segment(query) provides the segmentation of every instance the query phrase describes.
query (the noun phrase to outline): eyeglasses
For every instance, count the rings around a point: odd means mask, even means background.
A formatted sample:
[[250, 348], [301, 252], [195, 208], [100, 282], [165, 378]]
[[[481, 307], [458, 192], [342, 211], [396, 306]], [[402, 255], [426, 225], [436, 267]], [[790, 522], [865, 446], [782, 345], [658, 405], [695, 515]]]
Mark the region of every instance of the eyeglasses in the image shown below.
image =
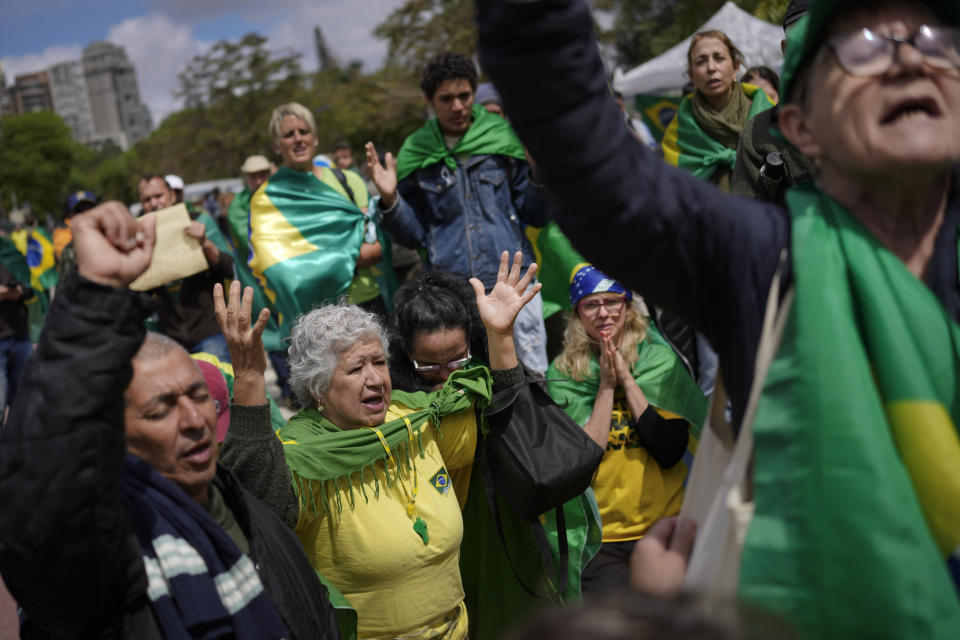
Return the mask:
[[590, 318], [597, 316], [602, 308], [606, 310], [609, 315], [615, 315], [620, 313], [623, 309], [626, 301], [625, 296], [619, 298], [587, 301], [579, 303], [577, 307], [581, 315], [585, 317]]
[[445, 364], [441, 364], [419, 365], [415, 359], [411, 358], [415, 371], [419, 374], [426, 374], [439, 371], [444, 368], [450, 371], [458, 370], [465, 366], [471, 359], [471, 352], [468, 350], [465, 356], [451, 361]]
[[952, 27], [932, 27], [923, 24], [917, 32], [907, 38], [898, 37], [877, 33], [866, 28], [851, 34], [837, 36], [828, 40], [826, 45], [842, 68], [851, 75], [859, 77], [870, 77], [884, 74], [894, 65], [899, 47], [908, 43], [922, 55], [926, 64], [935, 69], [942, 70], [949, 70], [960, 67], [960, 29]]

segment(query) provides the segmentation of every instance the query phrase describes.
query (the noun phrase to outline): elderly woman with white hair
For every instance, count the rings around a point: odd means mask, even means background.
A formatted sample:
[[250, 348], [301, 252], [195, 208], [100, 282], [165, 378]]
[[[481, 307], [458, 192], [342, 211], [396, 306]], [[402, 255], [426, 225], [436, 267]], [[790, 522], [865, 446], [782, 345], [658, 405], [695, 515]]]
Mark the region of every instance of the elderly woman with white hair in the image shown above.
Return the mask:
[[[753, 442], [753, 457], [740, 496], [753, 502], [741, 554], [724, 554], [736, 571], [732, 588], [747, 600], [783, 615], [809, 637], [960, 638], [960, 446], [960, 281], [957, 274], [960, 216], [960, 4], [954, 0], [813, 0], [809, 16], [789, 31], [781, 88], [780, 132], [817, 167], [817, 182], [787, 192], [786, 207], [723, 195], [714, 187], [664, 164], [632, 140], [608, 95], [587, 4], [581, 0], [518, 2], [483, 0], [479, 4], [481, 63], [501, 92], [515, 128], [539, 166], [539, 177], [561, 206], [554, 216], [577, 248], [607, 273], [703, 331], [717, 351], [741, 442]], [[684, 549], [664, 527], [660, 551]], [[764, 322], [767, 302], [783, 305], [777, 322]], [[712, 551], [694, 546], [694, 560]]]
[[[299, 537], [313, 566], [345, 596], [358, 615], [360, 638], [466, 638], [468, 622], [459, 562], [464, 526], [461, 513], [477, 446], [478, 427], [474, 408], [489, 401], [492, 386], [490, 369], [480, 366], [455, 370], [440, 391], [409, 393], [393, 390], [387, 364], [388, 341], [376, 316], [354, 305], [338, 304], [318, 308], [300, 317], [289, 338], [290, 385], [304, 407], [277, 433], [280, 441], [262, 427], [258, 433], [230, 430], [223, 456], [250, 488], [282, 515]], [[486, 295], [479, 280], [472, 280], [481, 317], [486, 328], [493, 380], [515, 378], [520, 366], [513, 343], [512, 326], [518, 312], [539, 290], [539, 284], [528, 288], [536, 270], [535, 264], [521, 278], [521, 255], [517, 253], [510, 269], [505, 251], [496, 287]]]
[[[383, 254], [376, 224], [367, 215], [369, 195], [362, 179], [354, 173], [314, 166], [313, 160], [317, 145], [317, 132], [313, 114], [300, 103], [288, 103], [275, 108], [268, 127], [274, 149], [282, 160], [281, 167], [256, 190], [250, 201], [250, 268], [263, 287], [280, 323], [282, 336], [286, 336], [297, 316], [308, 311], [319, 302], [334, 302], [342, 297], [382, 316], [387, 311], [373, 267], [382, 261]], [[390, 269], [389, 264], [382, 264], [383, 269]]]

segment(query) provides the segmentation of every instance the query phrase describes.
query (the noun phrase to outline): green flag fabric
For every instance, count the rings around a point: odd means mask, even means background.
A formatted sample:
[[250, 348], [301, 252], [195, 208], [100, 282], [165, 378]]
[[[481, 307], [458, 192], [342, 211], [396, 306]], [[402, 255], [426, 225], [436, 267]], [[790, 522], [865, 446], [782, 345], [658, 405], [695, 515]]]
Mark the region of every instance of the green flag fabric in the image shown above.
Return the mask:
[[523, 146], [507, 121], [503, 118], [489, 112], [482, 106], [473, 104], [472, 115], [473, 121], [463, 137], [452, 149], [448, 149], [436, 118], [431, 119], [406, 139], [400, 149], [397, 159], [397, 169], [398, 179], [402, 180], [414, 172], [437, 162], [444, 161], [450, 170], [456, 170], [456, 157], [462, 155], [471, 156], [485, 154], [505, 155], [519, 159], [526, 159]]
[[[732, 171], [736, 158], [736, 148], [731, 148], [719, 142], [702, 128], [694, 118], [693, 107], [694, 94], [690, 93], [682, 99], [676, 115], [663, 136], [662, 145], [665, 161], [670, 164], [685, 169], [698, 178], [709, 180], [720, 166]], [[755, 85], [741, 84], [743, 91], [752, 102], [747, 119], [773, 106], [766, 94]]]
[[[343, 430], [335, 426], [314, 407], [299, 410], [277, 434], [283, 443], [287, 463], [304, 507], [319, 512], [329, 513], [331, 506], [327, 502], [328, 491], [324, 488], [320, 497], [312, 492], [313, 481], [324, 483], [343, 481], [349, 483], [351, 498], [353, 494], [351, 473], [373, 473], [373, 465], [378, 462], [385, 463], [389, 455], [376, 433], [368, 429]], [[397, 390], [392, 391], [392, 399], [408, 407], [424, 407], [417, 411], [378, 427], [391, 451], [397, 452], [397, 463], [409, 462], [409, 456], [416, 453], [409, 451], [407, 421], [419, 441], [420, 434], [427, 422], [431, 422], [438, 431], [441, 417], [478, 406], [485, 406], [491, 396], [492, 381], [487, 367], [478, 366], [453, 372], [440, 390], [430, 393], [420, 392], [410, 393]], [[317, 498], [322, 498], [319, 510]], [[393, 481], [388, 474], [388, 483]]]
[[678, 96], [636, 95], [634, 99], [634, 108], [648, 128], [658, 143], [662, 141], [668, 127], [677, 113], [682, 97]]
[[960, 533], [960, 441], [957, 430], [960, 408], [960, 329], [932, 292], [846, 210], [812, 185], [788, 191], [787, 202], [792, 214], [792, 260], [796, 294], [778, 351], [765, 384], [754, 425], [754, 514], [743, 552], [739, 594], [746, 600], [778, 612], [810, 638], [960, 638], [960, 601], [957, 586]]
[[346, 293], [353, 279], [366, 222], [364, 213], [345, 197], [310, 173], [295, 171], [282, 166], [252, 197], [250, 215], [251, 234], [249, 268], [262, 286], [269, 306], [278, 316], [281, 338], [287, 336], [298, 316], [319, 304], [334, 302]]
[[249, 254], [249, 222], [250, 202], [252, 194], [248, 188], [244, 187], [241, 191], [236, 193], [227, 211], [226, 217], [229, 236], [234, 247], [238, 262], [245, 262]]
[[543, 316], [548, 318], [559, 311], [571, 311], [569, 291], [574, 270], [579, 266], [588, 263], [573, 247], [554, 221], [541, 228], [527, 226], [525, 232], [533, 248], [538, 266], [537, 278], [542, 284], [541, 295], [543, 299]]

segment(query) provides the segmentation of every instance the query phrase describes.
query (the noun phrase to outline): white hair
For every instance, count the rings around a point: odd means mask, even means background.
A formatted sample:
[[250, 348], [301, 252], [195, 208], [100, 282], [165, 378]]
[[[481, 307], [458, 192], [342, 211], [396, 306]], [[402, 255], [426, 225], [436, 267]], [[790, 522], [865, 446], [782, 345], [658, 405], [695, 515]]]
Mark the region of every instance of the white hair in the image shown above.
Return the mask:
[[314, 406], [317, 398], [327, 390], [340, 357], [348, 349], [364, 339], [378, 339], [386, 356], [388, 353], [388, 344], [385, 332], [376, 316], [355, 305], [341, 303], [319, 307], [299, 317], [290, 334], [288, 354], [289, 374], [289, 385], [302, 407]]
[[285, 116], [290, 115], [297, 117], [307, 126], [311, 133], [316, 134], [316, 126], [314, 118], [309, 109], [299, 103], [291, 102], [282, 105], [276, 108], [272, 113], [269, 125], [269, 132], [272, 140], [276, 142], [280, 140], [282, 136], [282, 124]]

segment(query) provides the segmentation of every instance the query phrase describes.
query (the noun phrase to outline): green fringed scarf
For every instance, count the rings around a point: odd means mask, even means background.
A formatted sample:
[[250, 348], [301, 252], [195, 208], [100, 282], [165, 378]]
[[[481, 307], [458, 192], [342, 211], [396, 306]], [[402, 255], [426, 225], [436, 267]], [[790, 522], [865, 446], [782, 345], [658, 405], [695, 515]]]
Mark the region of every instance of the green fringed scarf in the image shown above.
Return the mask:
[[430, 120], [406, 139], [399, 152], [397, 160], [397, 172], [399, 180], [403, 180], [414, 172], [443, 160], [451, 171], [456, 169], [455, 157], [461, 155], [497, 154], [525, 160], [525, 152], [522, 144], [506, 120], [489, 112], [482, 106], [474, 104], [472, 111], [473, 122], [463, 137], [452, 149], [448, 149], [436, 118]]
[[[305, 508], [318, 512], [317, 503], [319, 498], [323, 513], [330, 513], [328, 482], [337, 488], [343, 480], [347, 485], [351, 509], [354, 503], [353, 473], [360, 472], [360, 486], [364, 501], [369, 501], [363, 481], [367, 472], [372, 473], [375, 480], [375, 499], [379, 498], [379, 479], [373, 468], [378, 461], [382, 462], [388, 487], [395, 483], [397, 470], [391, 477], [388, 455], [376, 433], [369, 429], [342, 430], [334, 425], [314, 407], [300, 411], [278, 432], [295, 487]], [[492, 391], [492, 381], [488, 368], [480, 366], [453, 372], [440, 390], [428, 393], [424, 392], [409, 393], [396, 390], [392, 392], [391, 404], [399, 404], [418, 410], [405, 416], [378, 426], [395, 457], [397, 465], [405, 464], [410, 469], [410, 455], [424, 456], [419, 438], [426, 423], [431, 422], [442, 437], [439, 426], [441, 418], [476, 406], [484, 406], [489, 402]], [[408, 421], [417, 441], [418, 452], [410, 451]], [[337, 498], [336, 510], [341, 511], [340, 492], [332, 491]], [[319, 497], [314, 491], [315, 481], [322, 485]]]

